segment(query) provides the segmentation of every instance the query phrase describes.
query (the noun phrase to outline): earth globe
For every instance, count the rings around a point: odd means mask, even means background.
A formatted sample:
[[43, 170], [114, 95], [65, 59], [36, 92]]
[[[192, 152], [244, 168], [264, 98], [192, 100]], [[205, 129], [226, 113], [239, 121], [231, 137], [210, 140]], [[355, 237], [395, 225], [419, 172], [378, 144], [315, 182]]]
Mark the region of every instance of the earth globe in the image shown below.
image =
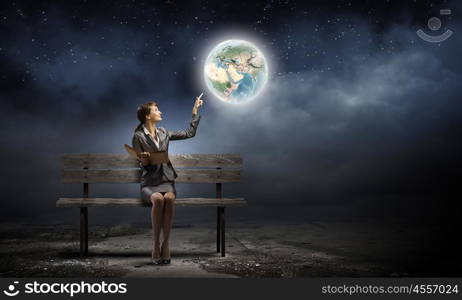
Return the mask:
[[262, 52], [253, 44], [247, 41], [234, 39], [222, 42], [215, 46], [208, 55], [204, 67], [204, 79], [209, 90], [220, 100], [230, 103], [240, 103], [247, 102], [255, 98], [263, 90], [268, 78], [268, 67], [267, 62]]

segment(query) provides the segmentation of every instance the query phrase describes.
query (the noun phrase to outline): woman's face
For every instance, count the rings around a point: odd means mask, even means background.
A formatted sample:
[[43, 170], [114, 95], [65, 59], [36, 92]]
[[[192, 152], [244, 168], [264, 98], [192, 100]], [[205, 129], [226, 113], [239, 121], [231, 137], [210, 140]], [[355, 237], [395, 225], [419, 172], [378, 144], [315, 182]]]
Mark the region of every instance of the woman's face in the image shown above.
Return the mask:
[[162, 120], [162, 116], [161, 118], [162, 113], [158, 108], [156, 105], [152, 105], [151, 108], [150, 114], [148, 116], [147, 114], [147, 119], [151, 121], [152, 122], [158, 122]]

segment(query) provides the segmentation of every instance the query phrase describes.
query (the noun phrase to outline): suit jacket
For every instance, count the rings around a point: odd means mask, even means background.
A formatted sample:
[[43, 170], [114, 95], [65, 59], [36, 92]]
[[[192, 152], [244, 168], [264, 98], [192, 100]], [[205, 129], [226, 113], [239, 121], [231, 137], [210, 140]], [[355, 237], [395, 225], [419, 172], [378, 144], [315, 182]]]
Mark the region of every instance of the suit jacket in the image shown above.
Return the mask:
[[[157, 145], [151, 136], [143, 129], [135, 131], [132, 141], [132, 147], [138, 152], [147, 152], [168, 151], [169, 145], [169, 141], [174, 140], [180, 140], [190, 138], [195, 136], [200, 119], [200, 114], [193, 115], [187, 130], [171, 131], [163, 127], [158, 127], [157, 130], [159, 142]], [[143, 166], [141, 162], [139, 164], [142, 171], [140, 183], [141, 184], [141, 188], [145, 186], [154, 186], [166, 181], [174, 181], [178, 176], [170, 161], [167, 163], [153, 165]]]

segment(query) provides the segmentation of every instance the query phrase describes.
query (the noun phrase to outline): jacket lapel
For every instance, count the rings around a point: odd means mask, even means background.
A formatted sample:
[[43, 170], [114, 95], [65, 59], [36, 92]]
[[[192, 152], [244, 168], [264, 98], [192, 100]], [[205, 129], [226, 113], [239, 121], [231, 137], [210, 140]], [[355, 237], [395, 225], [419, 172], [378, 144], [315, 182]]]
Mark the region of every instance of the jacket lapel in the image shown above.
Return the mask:
[[166, 140], [166, 133], [162, 130], [158, 129], [157, 132], [159, 140], [159, 147], [157, 147], [155, 142], [154, 141], [152, 136], [148, 134], [145, 133], [146, 139], [151, 146], [158, 151], [164, 151], [166, 150], [165, 147], [167, 141]]
[[151, 135], [144, 133], [145, 135], [146, 140], [150, 146], [158, 151], [159, 151], [159, 148], [158, 150], [156, 144], [151, 136]]
[[164, 130], [162, 130], [158, 129], [159, 146], [159, 151], [165, 151], [166, 138], [166, 134], [165, 134]]

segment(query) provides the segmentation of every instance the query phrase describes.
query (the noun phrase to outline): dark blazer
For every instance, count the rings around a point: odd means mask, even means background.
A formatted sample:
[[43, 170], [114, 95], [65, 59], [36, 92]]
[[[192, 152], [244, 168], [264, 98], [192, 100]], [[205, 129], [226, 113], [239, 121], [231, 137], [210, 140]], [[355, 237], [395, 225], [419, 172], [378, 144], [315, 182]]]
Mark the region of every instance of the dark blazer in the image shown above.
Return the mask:
[[[163, 127], [159, 127], [157, 128], [159, 143], [158, 147], [151, 136], [145, 132], [144, 128], [135, 131], [132, 141], [132, 147], [138, 152], [147, 152], [168, 151], [170, 140], [180, 140], [190, 138], [195, 136], [200, 119], [200, 114], [192, 115], [188, 130], [170, 131]], [[145, 186], [154, 186], [166, 181], [174, 181], [178, 176], [171, 163], [171, 162], [153, 165], [143, 166], [140, 161], [140, 167], [142, 171], [140, 183], [141, 184], [141, 188]]]

